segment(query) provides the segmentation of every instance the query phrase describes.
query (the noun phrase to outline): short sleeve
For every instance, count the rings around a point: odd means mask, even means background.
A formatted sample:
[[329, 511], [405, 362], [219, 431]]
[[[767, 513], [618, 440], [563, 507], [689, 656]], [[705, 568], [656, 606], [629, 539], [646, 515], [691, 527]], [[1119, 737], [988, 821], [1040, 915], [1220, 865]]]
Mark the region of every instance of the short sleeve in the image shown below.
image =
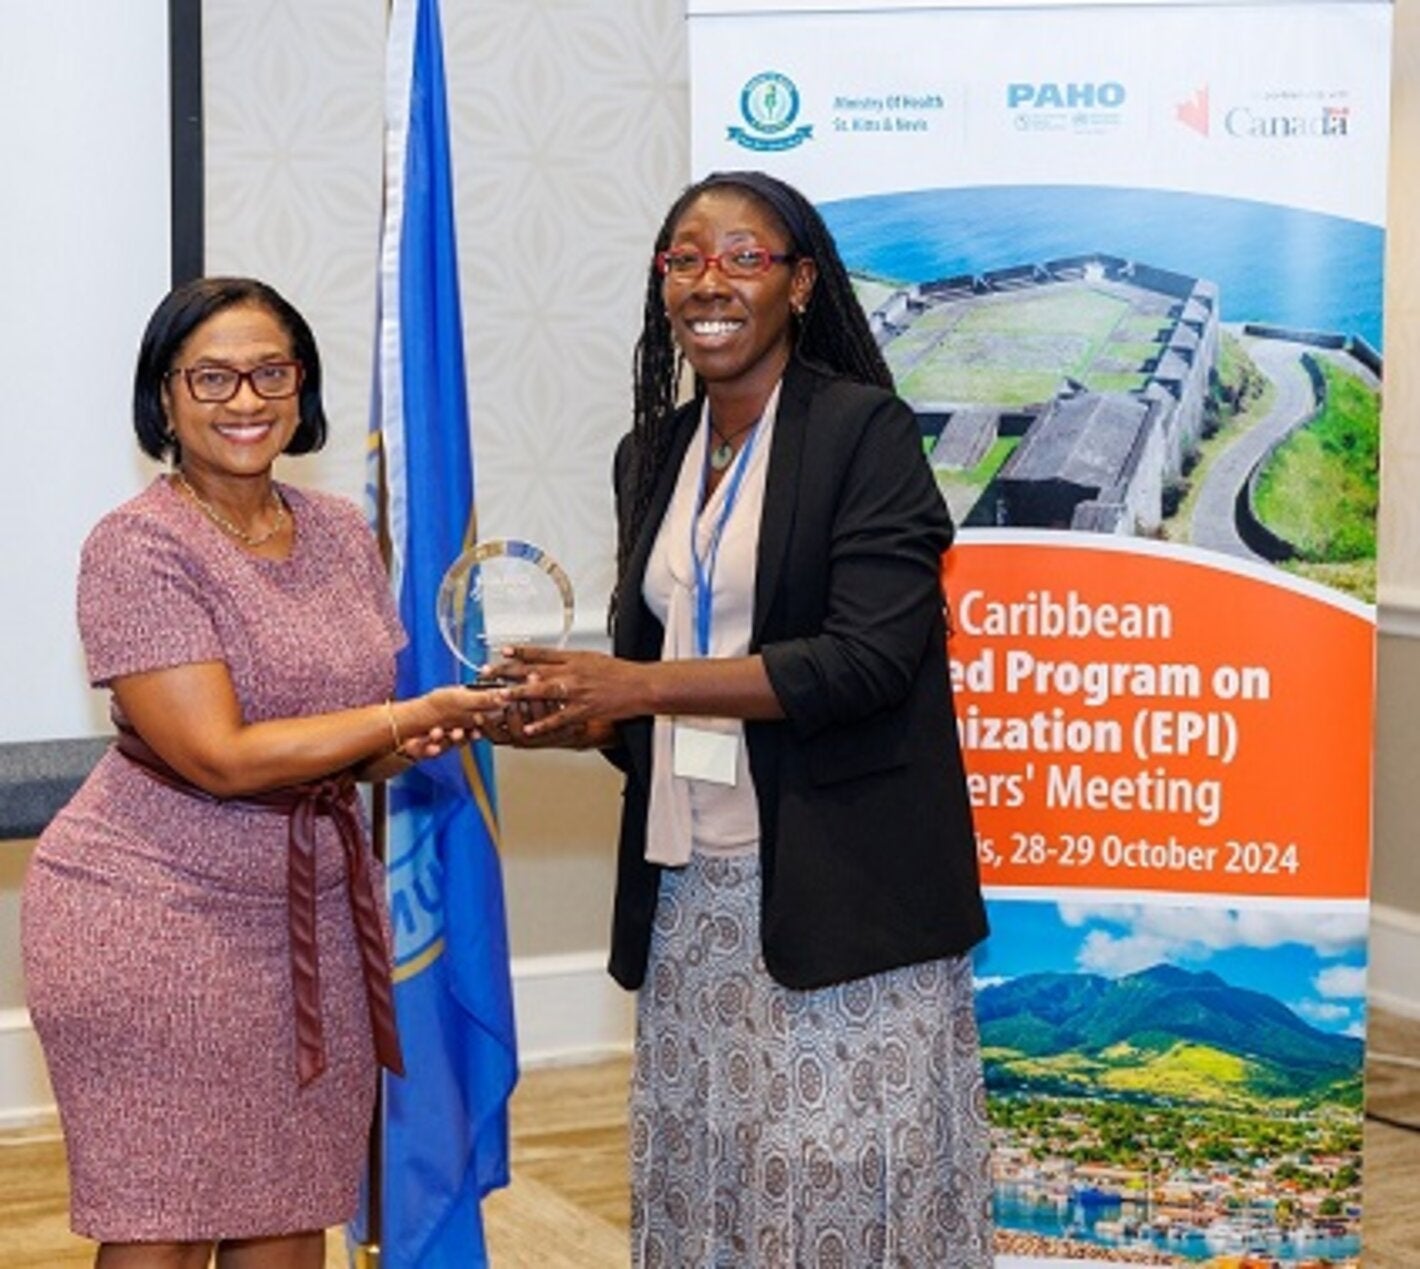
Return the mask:
[[388, 633], [394, 650], [402, 649], [408, 642], [392, 592], [390, 578], [373, 533], [354, 504], [340, 499], [337, 504], [340, 508], [339, 530], [343, 539], [342, 547], [372, 598], [381, 621]]
[[203, 588], [195, 558], [170, 531], [137, 515], [117, 513], [107, 517], [90, 533], [81, 553], [77, 603], [79, 628], [92, 685], [105, 686], [116, 677], [180, 665], [226, 659]]

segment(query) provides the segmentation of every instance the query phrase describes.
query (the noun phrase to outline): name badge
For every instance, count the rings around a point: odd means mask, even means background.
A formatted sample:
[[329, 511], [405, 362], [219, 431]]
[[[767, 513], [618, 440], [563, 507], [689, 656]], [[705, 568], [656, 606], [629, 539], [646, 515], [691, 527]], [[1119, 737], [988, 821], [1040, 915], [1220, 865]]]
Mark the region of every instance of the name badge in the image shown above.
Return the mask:
[[677, 721], [673, 726], [673, 772], [676, 776], [728, 786], [736, 785], [740, 736], [738, 732], [719, 732]]

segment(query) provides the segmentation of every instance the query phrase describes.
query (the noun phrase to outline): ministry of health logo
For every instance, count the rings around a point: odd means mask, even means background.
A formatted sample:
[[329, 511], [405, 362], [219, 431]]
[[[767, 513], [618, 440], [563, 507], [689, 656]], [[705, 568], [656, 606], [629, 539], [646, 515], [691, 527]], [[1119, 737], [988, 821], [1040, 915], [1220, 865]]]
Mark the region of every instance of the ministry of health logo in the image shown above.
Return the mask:
[[799, 91], [792, 80], [777, 71], [766, 71], [751, 77], [740, 93], [740, 112], [747, 126], [730, 125], [727, 130], [728, 138], [744, 148], [757, 151], [779, 151], [794, 148], [812, 137], [812, 125], [794, 126], [800, 107]]

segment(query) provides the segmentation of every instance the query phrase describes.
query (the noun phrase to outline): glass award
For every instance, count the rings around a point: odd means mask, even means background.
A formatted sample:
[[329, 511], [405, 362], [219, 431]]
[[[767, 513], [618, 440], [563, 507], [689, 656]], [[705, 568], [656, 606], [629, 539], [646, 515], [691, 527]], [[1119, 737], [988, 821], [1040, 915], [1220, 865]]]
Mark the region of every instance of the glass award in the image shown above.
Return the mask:
[[462, 553], [444, 573], [437, 599], [437, 620], [442, 636], [457, 659], [474, 673], [477, 682], [491, 683], [485, 668], [501, 659], [503, 646], [526, 644], [563, 647], [571, 631], [574, 609], [573, 589], [569, 577], [555, 559], [534, 544], [516, 539], [492, 539], [480, 542]]

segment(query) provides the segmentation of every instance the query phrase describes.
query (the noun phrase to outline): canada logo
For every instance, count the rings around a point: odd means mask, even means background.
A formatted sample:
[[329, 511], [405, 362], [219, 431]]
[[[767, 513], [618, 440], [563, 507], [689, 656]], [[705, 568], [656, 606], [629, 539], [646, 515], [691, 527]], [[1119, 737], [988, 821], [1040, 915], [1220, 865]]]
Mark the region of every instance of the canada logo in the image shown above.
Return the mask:
[[1206, 138], [1210, 135], [1209, 88], [1205, 85], [1194, 90], [1191, 96], [1175, 106], [1175, 119]]

